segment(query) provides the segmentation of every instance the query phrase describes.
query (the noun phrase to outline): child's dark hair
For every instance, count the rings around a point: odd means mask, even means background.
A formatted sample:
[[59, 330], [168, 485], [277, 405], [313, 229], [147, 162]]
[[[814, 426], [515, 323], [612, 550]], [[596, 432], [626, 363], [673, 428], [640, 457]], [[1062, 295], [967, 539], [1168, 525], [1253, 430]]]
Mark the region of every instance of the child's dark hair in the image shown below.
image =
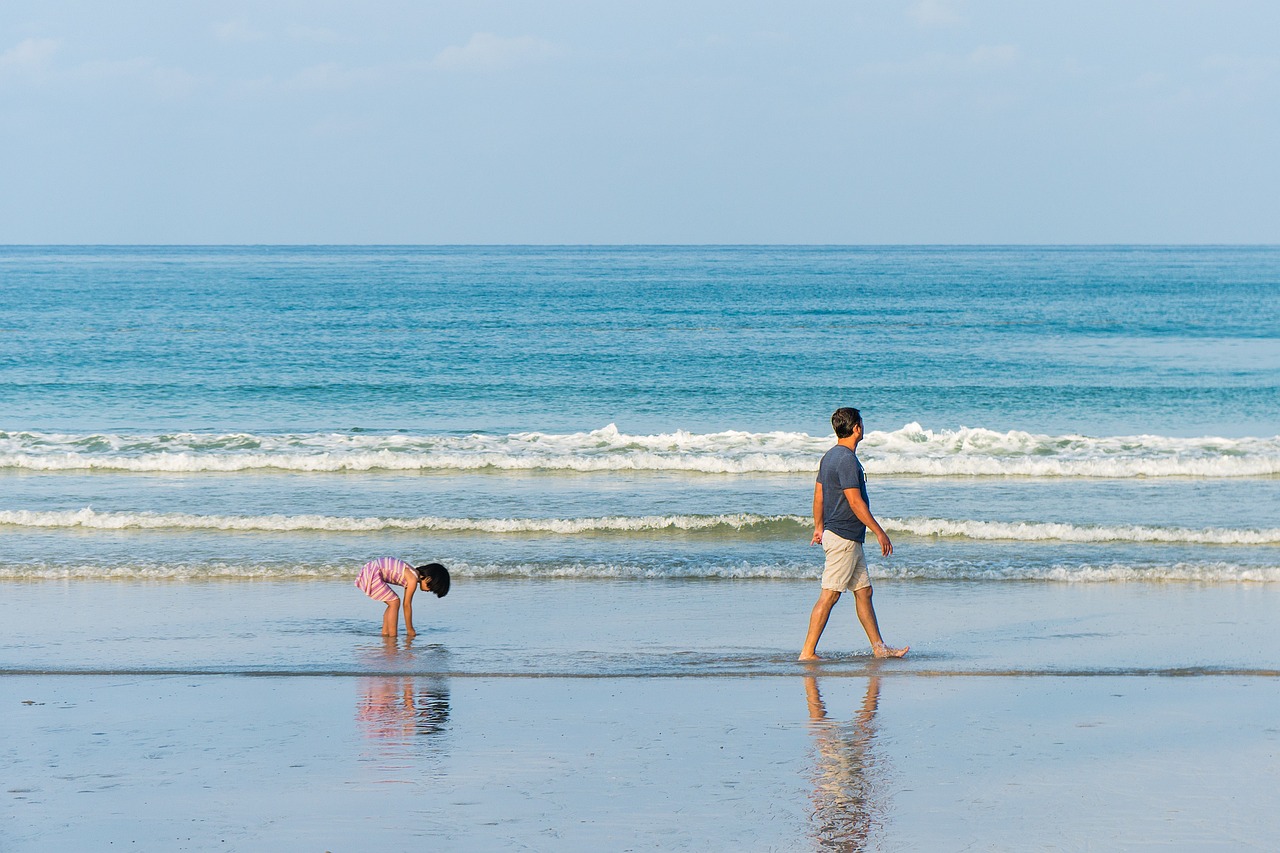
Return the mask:
[[450, 586], [450, 575], [446, 567], [437, 563], [432, 563], [414, 568], [420, 579], [430, 579], [430, 589], [437, 597], [442, 598], [448, 593]]

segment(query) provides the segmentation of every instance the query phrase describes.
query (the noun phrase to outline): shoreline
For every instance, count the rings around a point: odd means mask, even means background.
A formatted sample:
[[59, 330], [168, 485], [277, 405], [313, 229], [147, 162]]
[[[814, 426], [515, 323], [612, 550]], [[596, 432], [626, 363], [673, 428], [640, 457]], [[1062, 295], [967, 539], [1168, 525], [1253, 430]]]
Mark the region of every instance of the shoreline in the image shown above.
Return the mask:
[[[386, 671], [483, 675], [636, 676], [798, 674], [804, 667], [795, 660], [817, 591], [817, 581], [606, 580], [459, 579], [448, 598], [419, 601], [415, 613], [419, 634], [411, 646], [387, 643], [379, 636], [381, 609], [344, 580], [298, 580], [5, 583], [0, 618], [10, 628], [0, 640], [0, 673], [36, 672], [303, 673]], [[958, 582], [877, 580], [875, 601], [885, 639], [913, 646], [908, 657], [880, 665], [893, 672], [1101, 674], [1117, 673], [1273, 672], [1278, 667], [1280, 584]], [[874, 662], [849, 600], [838, 603], [818, 651], [828, 662], [811, 666], [861, 673]]]

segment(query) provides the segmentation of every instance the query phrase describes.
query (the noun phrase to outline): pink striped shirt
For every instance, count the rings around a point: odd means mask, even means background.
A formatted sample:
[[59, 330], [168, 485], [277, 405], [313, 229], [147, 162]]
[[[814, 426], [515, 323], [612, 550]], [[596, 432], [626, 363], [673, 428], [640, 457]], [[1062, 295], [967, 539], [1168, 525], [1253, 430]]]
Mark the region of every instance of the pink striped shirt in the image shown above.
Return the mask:
[[397, 597], [387, 584], [392, 584], [403, 587], [411, 583], [417, 583], [417, 575], [410, 563], [391, 557], [382, 557], [365, 564], [362, 568], [355, 582], [356, 586], [372, 598], [385, 602]]

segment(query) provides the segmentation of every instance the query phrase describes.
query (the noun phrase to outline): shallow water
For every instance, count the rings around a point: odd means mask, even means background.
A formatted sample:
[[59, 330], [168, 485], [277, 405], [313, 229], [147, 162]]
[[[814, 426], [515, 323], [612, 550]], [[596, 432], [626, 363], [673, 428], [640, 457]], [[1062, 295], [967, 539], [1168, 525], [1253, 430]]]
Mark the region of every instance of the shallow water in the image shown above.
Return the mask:
[[[348, 583], [301, 577], [297, 580], [9, 582], [2, 614], [10, 630], [0, 642], [0, 673], [299, 675], [313, 676], [393, 673], [420, 675], [608, 678], [759, 676], [972, 675], [1206, 675], [1280, 672], [1280, 628], [1271, 617], [1280, 603], [1280, 588], [1273, 584], [1121, 583], [1082, 584], [937, 582], [881, 582], [875, 602], [886, 639], [912, 647], [906, 659], [880, 662], [872, 658], [850, 602], [839, 603], [819, 651], [830, 659], [812, 668], [794, 662], [817, 590], [813, 582], [751, 580], [464, 580], [445, 599], [415, 598], [416, 639], [387, 643], [378, 635], [382, 610]], [[51, 601], [61, 619], [55, 631], [47, 624]]]

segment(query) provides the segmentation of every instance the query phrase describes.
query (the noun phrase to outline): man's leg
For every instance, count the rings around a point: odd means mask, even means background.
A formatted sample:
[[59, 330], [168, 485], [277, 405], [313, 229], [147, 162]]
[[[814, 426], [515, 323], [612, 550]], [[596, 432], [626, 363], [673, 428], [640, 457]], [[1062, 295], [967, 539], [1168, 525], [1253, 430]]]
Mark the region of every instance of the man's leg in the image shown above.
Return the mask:
[[868, 586], [855, 590], [855, 605], [858, 618], [867, 635], [872, 647], [873, 653], [876, 657], [903, 657], [910, 647], [895, 648], [887, 647], [881, 636], [872, 600], [872, 588]]
[[822, 589], [819, 597], [812, 610], [807, 636], [799, 660], [817, 660], [816, 647], [828, 621], [832, 608], [841, 596], [841, 592], [834, 590]]

